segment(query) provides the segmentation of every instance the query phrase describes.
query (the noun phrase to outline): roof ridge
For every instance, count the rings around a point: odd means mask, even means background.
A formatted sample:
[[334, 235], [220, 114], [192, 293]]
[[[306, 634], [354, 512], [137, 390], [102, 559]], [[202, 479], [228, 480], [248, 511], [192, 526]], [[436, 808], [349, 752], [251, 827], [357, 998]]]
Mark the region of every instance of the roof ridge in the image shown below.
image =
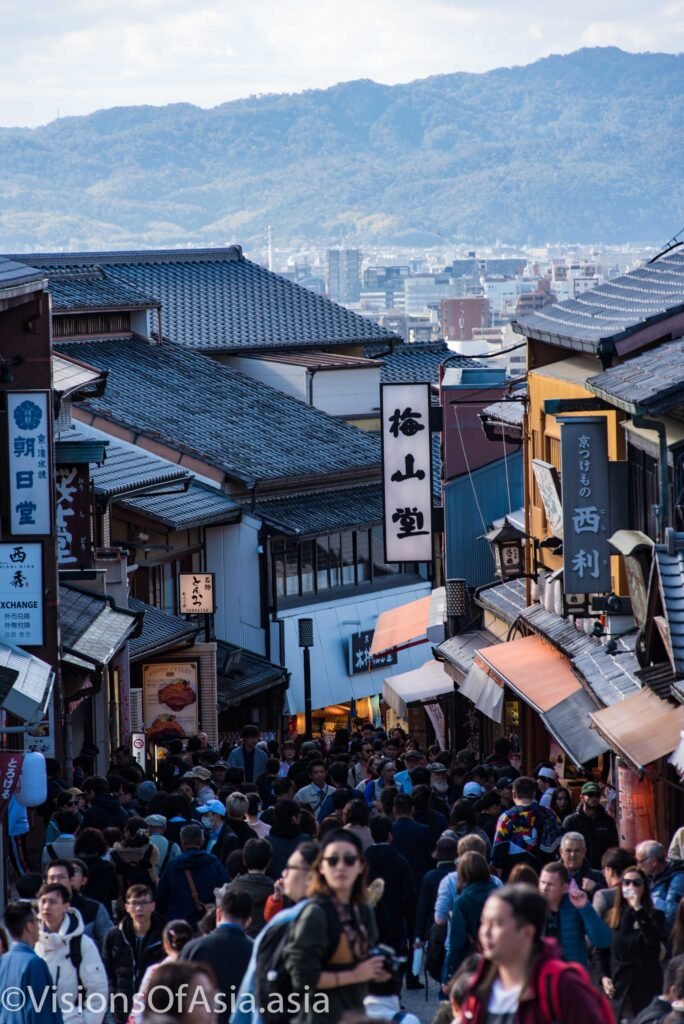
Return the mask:
[[204, 262], [208, 256], [218, 260], [244, 260], [242, 247], [238, 244], [224, 247], [131, 250], [87, 251], [69, 253], [61, 252], [50, 252], [7, 255], [7, 259], [22, 261], [29, 257], [37, 263], [51, 263], [59, 265], [97, 266], [102, 263], [109, 264], [137, 263], [142, 261], [157, 262]]

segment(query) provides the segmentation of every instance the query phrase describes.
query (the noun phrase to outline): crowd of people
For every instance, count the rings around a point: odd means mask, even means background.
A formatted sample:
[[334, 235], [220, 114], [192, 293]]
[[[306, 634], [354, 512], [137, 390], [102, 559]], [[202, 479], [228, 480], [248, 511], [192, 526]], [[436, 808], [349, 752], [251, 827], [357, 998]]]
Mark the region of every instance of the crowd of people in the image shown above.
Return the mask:
[[420, 746], [399, 728], [387, 733], [367, 722], [355, 731], [339, 730], [329, 748], [318, 741], [261, 741], [257, 726], [245, 726], [238, 745], [213, 750], [204, 735], [171, 741], [155, 780], [149, 779], [124, 747], [116, 751], [107, 776], [93, 775], [92, 752], [85, 751], [74, 763], [74, 786], [66, 785], [57, 762], [49, 762], [48, 800], [41, 809], [45, 839], [35, 866], [25, 847], [12, 862], [20, 865], [0, 935], [0, 1024], [331, 1024], [377, 1020], [421, 1024], [401, 1006], [403, 991], [435, 985], [440, 995], [436, 1024], [608, 1024], [612, 1021], [684, 1024], [684, 835], [676, 832], [669, 849], [649, 838], [632, 850], [620, 844], [609, 787], [589, 776], [578, 785], [578, 806], [547, 760], [523, 775], [506, 738], [479, 764], [469, 749], [456, 753]]

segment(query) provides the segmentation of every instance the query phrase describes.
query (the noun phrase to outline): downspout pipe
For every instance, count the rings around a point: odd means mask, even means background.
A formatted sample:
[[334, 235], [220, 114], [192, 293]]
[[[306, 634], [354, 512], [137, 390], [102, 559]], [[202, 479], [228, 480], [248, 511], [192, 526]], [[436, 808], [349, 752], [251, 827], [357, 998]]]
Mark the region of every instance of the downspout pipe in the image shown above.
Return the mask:
[[636, 427], [657, 432], [659, 439], [659, 481], [660, 499], [659, 520], [660, 524], [659, 535], [659, 543], [664, 539], [665, 530], [669, 525], [669, 456], [665, 426], [661, 421], [650, 419], [642, 414], [634, 414], [633, 421]]

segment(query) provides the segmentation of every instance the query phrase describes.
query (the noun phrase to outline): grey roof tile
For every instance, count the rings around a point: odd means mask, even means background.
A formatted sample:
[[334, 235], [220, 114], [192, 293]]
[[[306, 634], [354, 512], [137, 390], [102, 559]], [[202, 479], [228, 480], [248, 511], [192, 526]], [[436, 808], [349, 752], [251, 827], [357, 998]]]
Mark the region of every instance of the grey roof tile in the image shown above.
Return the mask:
[[684, 675], [684, 550], [675, 550], [674, 554], [669, 554], [665, 545], [656, 545], [654, 551], [669, 634], [675, 671], [678, 676]]
[[179, 530], [195, 527], [239, 522], [242, 512], [241, 505], [217, 489], [197, 482], [192, 482], [185, 492], [174, 494], [154, 494], [120, 500], [117, 504], [147, 517], [170, 529]]
[[480, 649], [498, 643], [498, 638], [487, 630], [483, 629], [476, 632], [459, 634], [446, 640], [435, 649], [443, 659], [460, 672], [465, 677], [473, 663], [475, 656]]
[[360, 344], [375, 341], [399, 341], [398, 337], [370, 320], [290, 281], [245, 258], [239, 246], [229, 248], [64, 254], [60, 253], [32, 255], [31, 259], [38, 267], [56, 270], [66, 268], [102, 268], [109, 280], [132, 286], [162, 304], [163, 336], [190, 348], [206, 351], [238, 351]]
[[601, 340], [616, 340], [634, 333], [645, 326], [684, 310], [684, 247], [680, 246], [674, 250], [661, 256], [639, 268], [570, 300], [548, 306], [513, 324], [514, 330], [529, 337], [552, 341], [560, 346], [595, 353]]
[[286, 535], [299, 536], [311, 536], [379, 524], [383, 519], [382, 486], [379, 482], [327, 491], [310, 492], [267, 499], [257, 502], [254, 512], [270, 525]]
[[48, 290], [52, 298], [52, 308], [54, 313], [61, 313], [80, 310], [127, 310], [156, 308], [159, 301], [144, 294], [137, 288], [112, 278], [99, 268], [89, 269], [73, 269], [63, 268], [56, 272], [46, 271], [48, 278]]
[[219, 705], [225, 708], [239, 704], [241, 700], [277, 686], [286, 684], [289, 674], [285, 668], [273, 664], [263, 657], [223, 641], [217, 641], [217, 695]]
[[521, 427], [523, 422], [524, 414], [524, 403], [519, 401], [512, 400], [504, 401], [494, 403], [482, 409], [480, 414], [480, 418], [484, 418], [508, 425], [512, 426]]
[[481, 607], [492, 612], [509, 624], [513, 623], [526, 607], [526, 582], [523, 578], [509, 581], [481, 588], [475, 593], [476, 601]]
[[91, 411], [220, 468], [231, 477], [250, 486], [258, 481], [318, 479], [330, 474], [378, 471], [380, 460], [379, 439], [251, 379], [204, 356], [171, 343], [149, 344], [139, 338], [106, 338], [59, 344], [59, 351], [109, 371], [106, 395], [83, 404]]
[[684, 403], [684, 338], [679, 338], [638, 355], [587, 380], [587, 387], [601, 398], [629, 412], [638, 407], [652, 414], [664, 413]]
[[116, 608], [110, 598], [66, 585], [59, 585], [59, 619], [61, 643], [66, 651], [96, 665], [106, 665], [131, 635], [140, 628], [140, 617], [126, 609]]
[[38, 288], [46, 276], [43, 271], [10, 257], [0, 256], [0, 291], [12, 289], [23, 285], [35, 283]]
[[[395, 346], [394, 351], [382, 358], [381, 383], [406, 383], [414, 381], [424, 381], [437, 384], [439, 379], [439, 368], [446, 359], [450, 359], [450, 366], [475, 367], [482, 365], [477, 359], [457, 355], [450, 350], [444, 341], [434, 343], [426, 343], [402, 344]], [[371, 347], [366, 350], [368, 356], [378, 358]]]
[[139, 636], [129, 640], [129, 658], [133, 661], [184, 642], [191, 641], [197, 633], [198, 625], [179, 616], [167, 614], [160, 609], [133, 598], [128, 599], [129, 608], [136, 613], [143, 613], [142, 630]]

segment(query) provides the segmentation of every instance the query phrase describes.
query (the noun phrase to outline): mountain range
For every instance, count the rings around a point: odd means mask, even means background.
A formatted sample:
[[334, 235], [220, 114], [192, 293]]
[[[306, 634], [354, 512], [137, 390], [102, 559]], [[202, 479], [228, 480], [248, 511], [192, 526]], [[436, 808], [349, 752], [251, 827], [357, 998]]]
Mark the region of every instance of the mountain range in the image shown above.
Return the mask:
[[555, 240], [586, 242], [665, 241], [684, 225], [684, 55], [627, 53], [613, 47], [591, 48], [480, 74], [453, 73], [388, 87], [365, 79], [296, 94], [262, 95], [226, 103], [208, 110], [188, 104], [110, 108], [81, 117], [64, 117], [39, 128], [0, 128], [0, 251], [123, 248], [238, 243], [263, 247], [268, 224], [277, 243], [436, 245], [485, 242], [536, 243]]

